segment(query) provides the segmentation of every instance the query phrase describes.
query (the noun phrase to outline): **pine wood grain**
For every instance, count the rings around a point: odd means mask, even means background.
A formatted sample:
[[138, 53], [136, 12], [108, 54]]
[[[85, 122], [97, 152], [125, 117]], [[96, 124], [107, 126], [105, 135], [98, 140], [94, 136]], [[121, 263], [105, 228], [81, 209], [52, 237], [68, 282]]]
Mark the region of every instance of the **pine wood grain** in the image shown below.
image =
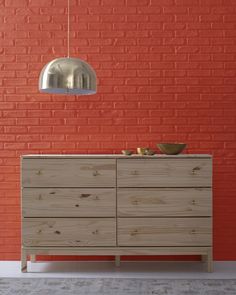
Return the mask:
[[22, 164], [22, 183], [23, 187], [115, 187], [116, 181], [116, 163], [115, 159], [60, 159], [49, 158], [45, 159], [25, 159]]
[[155, 159], [151, 160], [147, 159], [117, 159], [117, 183], [118, 187], [211, 187], [211, 159], [188, 159], [174, 158], [172, 159]]
[[115, 189], [109, 188], [24, 188], [22, 191], [22, 213], [24, 217], [116, 217], [116, 193]]
[[211, 196], [211, 188], [119, 188], [117, 192], [117, 208], [119, 217], [153, 217], [176, 216], [211, 216], [212, 199]]
[[118, 245], [121, 246], [188, 246], [211, 246], [212, 243], [211, 238], [211, 218], [131, 218], [118, 218]]
[[116, 223], [114, 218], [24, 218], [23, 223], [23, 246], [68, 246], [72, 247], [85, 246], [116, 246]]

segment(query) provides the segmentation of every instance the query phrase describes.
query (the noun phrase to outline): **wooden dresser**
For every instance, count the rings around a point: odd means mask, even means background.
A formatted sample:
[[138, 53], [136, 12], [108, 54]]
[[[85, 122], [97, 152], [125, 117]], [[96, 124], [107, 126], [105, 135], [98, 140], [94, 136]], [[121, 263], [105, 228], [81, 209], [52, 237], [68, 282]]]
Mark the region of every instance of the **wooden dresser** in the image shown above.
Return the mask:
[[212, 160], [210, 155], [186, 155], [173, 156], [159, 155], [154, 156], [92, 155], [26, 155], [21, 158], [22, 218], [22, 271], [27, 272], [27, 256], [30, 255], [33, 262], [36, 255], [115, 255], [118, 266], [120, 255], [200, 255], [207, 264], [208, 271], [212, 271]]

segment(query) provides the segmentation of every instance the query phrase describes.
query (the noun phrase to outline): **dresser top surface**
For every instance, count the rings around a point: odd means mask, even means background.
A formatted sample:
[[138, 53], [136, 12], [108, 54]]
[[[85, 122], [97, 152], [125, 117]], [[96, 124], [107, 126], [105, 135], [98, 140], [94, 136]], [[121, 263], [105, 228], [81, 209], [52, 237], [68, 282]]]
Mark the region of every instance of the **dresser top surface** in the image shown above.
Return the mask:
[[80, 158], [84, 159], [89, 158], [103, 158], [101, 159], [108, 158], [115, 159], [119, 158], [124, 159], [122, 158], [130, 159], [137, 158], [141, 159], [145, 158], [146, 159], [153, 159], [172, 158], [176, 159], [181, 158], [211, 158], [212, 156], [208, 154], [190, 154], [170, 155], [158, 154], [150, 156], [146, 155], [142, 155], [134, 154], [130, 156], [128, 156], [121, 154], [29, 154], [20, 156], [24, 159], [32, 159], [39, 158], [37, 159], [48, 158]]

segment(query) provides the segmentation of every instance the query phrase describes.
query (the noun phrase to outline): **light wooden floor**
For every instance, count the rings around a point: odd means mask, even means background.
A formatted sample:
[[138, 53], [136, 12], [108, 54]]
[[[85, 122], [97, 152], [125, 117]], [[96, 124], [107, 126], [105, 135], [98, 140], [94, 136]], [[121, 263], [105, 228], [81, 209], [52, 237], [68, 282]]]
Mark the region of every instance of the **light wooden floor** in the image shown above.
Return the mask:
[[214, 262], [214, 273], [207, 273], [205, 264], [201, 262], [122, 262], [120, 267], [115, 267], [114, 262], [38, 262], [34, 263], [28, 262], [28, 273], [21, 273], [20, 268], [20, 262], [16, 261], [0, 261], [0, 277], [69, 277], [98, 278], [106, 277], [125, 278], [155, 278], [198, 279], [236, 279], [236, 262]]

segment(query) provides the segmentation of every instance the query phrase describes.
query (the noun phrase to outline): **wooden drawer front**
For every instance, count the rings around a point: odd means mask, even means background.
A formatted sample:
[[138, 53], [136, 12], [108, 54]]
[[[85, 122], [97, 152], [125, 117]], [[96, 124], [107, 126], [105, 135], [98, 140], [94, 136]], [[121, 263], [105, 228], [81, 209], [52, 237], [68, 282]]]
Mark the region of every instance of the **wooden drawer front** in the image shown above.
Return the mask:
[[117, 182], [119, 187], [211, 187], [211, 159], [183, 159], [179, 158], [167, 159], [155, 159], [151, 158], [149, 159], [118, 159], [117, 164], [117, 174], [118, 180]]
[[22, 163], [22, 183], [24, 187], [114, 187], [116, 182], [116, 163], [115, 159], [54, 159], [51, 158], [47, 159], [24, 159]]
[[211, 218], [118, 218], [118, 245], [121, 246], [211, 246]]
[[211, 216], [211, 188], [147, 188], [143, 189], [141, 188], [137, 189], [129, 188], [119, 188], [117, 194], [118, 216], [123, 217], [147, 217], [182, 216]]
[[23, 234], [22, 232], [23, 244], [26, 246], [97, 246], [116, 246], [116, 223], [114, 218], [70, 218], [72, 219], [66, 218], [25, 218], [23, 221]]
[[84, 189], [80, 188], [24, 188], [22, 191], [22, 212], [24, 217], [116, 217], [116, 194], [115, 189], [103, 188], [88, 188]]

